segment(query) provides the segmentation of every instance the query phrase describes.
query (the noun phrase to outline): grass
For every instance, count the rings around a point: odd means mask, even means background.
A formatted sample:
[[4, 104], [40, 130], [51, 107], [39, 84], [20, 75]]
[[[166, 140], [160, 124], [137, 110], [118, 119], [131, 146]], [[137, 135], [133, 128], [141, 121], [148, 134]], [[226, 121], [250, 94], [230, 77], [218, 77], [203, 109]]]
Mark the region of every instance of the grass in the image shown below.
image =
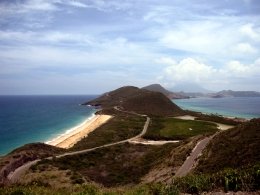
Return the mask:
[[134, 115], [124, 114], [120, 113], [120, 114], [116, 116], [109, 121], [108, 122], [89, 134], [88, 136], [84, 138], [72, 147], [70, 150], [80, 150], [88, 148], [91, 148], [123, 140], [133, 137], [141, 132], [143, 128], [146, 119], [145, 117], [141, 117]]
[[51, 165], [58, 168], [62, 170], [71, 170], [72, 172], [82, 176], [84, 180], [90, 180], [101, 184], [108, 187], [115, 186], [119, 186], [129, 184], [136, 184], [140, 182], [140, 178], [144, 176], [151, 168], [160, 163], [165, 159], [174, 148], [178, 146], [178, 144], [169, 144], [161, 146], [157, 146], [135, 145], [126, 143], [119, 145], [101, 149], [87, 153], [71, 156], [64, 157], [59, 159], [55, 159], [52, 161], [48, 160], [42, 161], [36, 165], [31, 168], [35, 170], [41, 169], [47, 165]]
[[162, 139], [171, 140], [181, 140], [198, 135], [207, 135], [215, 133], [218, 129], [217, 130], [217, 125], [213, 123], [201, 121], [186, 120], [171, 118], [153, 118], [150, 127], [149, 125], [148, 131], [144, 137], [144, 138], [149, 139], [158, 140]]
[[232, 129], [222, 132], [215, 136], [213, 140], [209, 144], [200, 159], [196, 171], [204, 173], [213, 173], [227, 168], [246, 167], [250, 165], [254, 165], [255, 163], [260, 162], [260, 155], [259, 151], [260, 145], [260, 119], [254, 119], [249, 122], [244, 123]]
[[256, 165], [246, 169], [240, 169], [242, 168], [224, 170], [214, 174], [191, 174], [181, 178], [175, 178], [174, 182], [168, 185], [160, 183], [156, 183], [148, 184], [143, 185], [141, 184], [134, 186], [111, 188], [107, 188], [93, 184], [80, 184], [74, 185], [68, 188], [51, 188], [41, 181], [34, 182], [28, 185], [17, 185], [5, 187], [0, 188], [0, 194], [11, 195], [50, 195], [54, 194], [61, 195], [121, 195], [148, 195], [152, 194], [157, 195], [163, 195], [167, 194], [176, 195], [183, 193], [196, 194], [202, 194], [203, 192], [226, 191], [224, 192], [233, 191], [237, 191], [256, 192], [255, 195], [260, 189], [260, 164], [256, 164]]
[[188, 114], [196, 117], [195, 121], [196, 120], [210, 121], [224, 124], [229, 125], [233, 125], [235, 126], [241, 123], [240, 121], [235, 118], [235, 119], [225, 117], [220, 115], [212, 114], [205, 114], [198, 112], [187, 110], [186, 109], [186, 114]]

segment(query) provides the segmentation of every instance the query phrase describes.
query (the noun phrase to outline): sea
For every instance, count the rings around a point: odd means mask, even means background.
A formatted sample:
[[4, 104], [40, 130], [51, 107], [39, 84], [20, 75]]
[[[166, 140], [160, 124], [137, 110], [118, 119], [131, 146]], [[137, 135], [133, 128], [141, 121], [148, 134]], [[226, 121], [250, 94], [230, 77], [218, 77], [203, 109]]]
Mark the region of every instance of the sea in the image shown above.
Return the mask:
[[214, 114], [221, 115], [227, 117], [235, 117], [249, 119], [256, 118], [260, 118], [260, 97], [235, 97], [213, 98], [209, 98], [201, 97], [201, 98], [179, 99], [172, 100], [173, 102], [183, 109], [189, 110], [196, 111], [209, 114]]
[[4, 155], [10, 152], [14, 149], [28, 143], [35, 142], [48, 142], [61, 135], [69, 132], [86, 121], [92, 118], [97, 110], [91, 107], [80, 105], [83, 103], [97, 97], [96, 95], [45, 95], [37, 96], [0, 96], [0, 156]]
[[[48, 142], [61, 135], [69, 132], [86, 121], [91, 119], [97, 110], [91, 107], [80, 105], [83, 103], [97, 97], [96, 95], [61, 95], [57, 96], [53, 95], [42, 95], [40, 96], [0, 96], [0, 156], [7, 154], [16, 148], [28, 143], [35, 142]], [[172, 101], [182, 108], [191, 110], [228, 116], [239, 117], [251, 119], [260, 117], [260, 97], [255, 98], [197, 98], [174, 100]]]

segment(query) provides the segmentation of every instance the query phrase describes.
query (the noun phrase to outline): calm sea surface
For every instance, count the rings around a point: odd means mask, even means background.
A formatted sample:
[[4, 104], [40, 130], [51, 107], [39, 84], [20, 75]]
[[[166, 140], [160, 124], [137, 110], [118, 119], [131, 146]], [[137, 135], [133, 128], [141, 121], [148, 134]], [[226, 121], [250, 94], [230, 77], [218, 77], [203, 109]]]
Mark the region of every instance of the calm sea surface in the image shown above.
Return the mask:
[[95, 109], [85, 106], [79, 105], [97, 96], [83, 95], [80, 96], [0, 96], [0, 155], [3, 155], [18, 147], [31, 142], [45, 142], [54, 138], [64, 133], [74, 127], [80, 124], [95, 113]]
[[[80, 124], [95, 113], [95, 109], [85, 106], [80, 106], [80, 104], [96, 97], [94, 96], [84, 95], [86, 96], [0, 96], [0, 155], [3, 155], [18, 147], [31, 142], [46, 142], [68, 131], [74, 127]], [[176, 104], [185, 109], [187, 109], [209, 113], [216, 113], [227, 116], [233, 116], [247, 118], [256, 118], [260, 117], [260, 97], [255, 98], [195, 98], [189, 99], [173, 100]]]
[[228, 97], [226, 98], [195, 98], [187, 99], [173, 100], [173, 102], [177, 104], [179, 106], [184, 109], [202, 112], [207, 113], [219, 114], [225, 116], [229, 116], [245, 118], [249, 119], [254, 118], [259, 118], [260, 116], [260, 97]]

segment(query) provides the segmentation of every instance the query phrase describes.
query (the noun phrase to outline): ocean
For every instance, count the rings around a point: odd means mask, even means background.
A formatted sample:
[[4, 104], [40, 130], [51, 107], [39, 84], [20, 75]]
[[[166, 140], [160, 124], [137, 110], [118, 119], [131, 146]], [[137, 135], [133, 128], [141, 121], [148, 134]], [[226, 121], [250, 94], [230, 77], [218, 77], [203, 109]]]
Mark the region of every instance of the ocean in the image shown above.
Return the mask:
[[[27, 143], [36, 142], [47, 142], [71, 130], [93, 116], [96, 110], [87, 106], [79, 105], [98, 96], [88, 95], [73, 96], [66, 95], [68, 96], [0, 96], [0, 156], [8, 153], [14, 149]], [[220, 114], [226, 116], [230, 116], [246, 118], [256, 118], [260, 117], [260, 97], [255, 98], [198, 98], [174, 100], [172, 101], [181, 107], [181, 108], [208, 113]]]
[[96, 110], [90, 107], [79, 105], [98, 96], [90, 95], [69, 95], [65, 96], [61, 95], [57, 96], [49, 96], [45, 95], [43, 96], [0, 96], [0, 155], [5, 155], [14, 149], [27, 143], [36, 142], [47, 142], [81, 124], [89, 118], [93, 117]]
[[195, 98], [185, 99], [171, 100], [180, 107], [187, 110], [197, 111], [205, 113], [213, 114], [217, 114], [225, 116], [236, 117], [250, 119], [255, 118], [259, 118], [260, 116], [260, 97], [227, 97], [223, 98]]

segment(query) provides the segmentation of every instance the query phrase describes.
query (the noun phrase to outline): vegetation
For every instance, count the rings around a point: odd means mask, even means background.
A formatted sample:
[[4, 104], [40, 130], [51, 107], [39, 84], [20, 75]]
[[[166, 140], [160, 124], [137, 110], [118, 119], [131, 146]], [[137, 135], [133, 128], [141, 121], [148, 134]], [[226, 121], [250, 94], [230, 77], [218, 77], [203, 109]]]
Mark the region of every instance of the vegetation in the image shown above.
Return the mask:
[[50, 155], [63, 153], [66, 150], [56, 147], [46, 144], [42, 143], [30, 143], [16, 149], [9, 153], [12, 155], [15, 155], [20, 153], [21, 152], [33, 153], [33, 152], [38, 155], [48, 156]]
[[217, 130], [217, 125], [209, 122], [200, 121], [186, 120], [171, 118], [153, 118], [151, 124], [148, 129], [148, 131], [144, 137], [144, 138], [148, 139], [159, 140], [163, 139], [170, 140], [180, 140], [184, 139], [198, 135], [207, 135], [215, 133], [218, 129]]
[[153, 167], [163, 161], [163, 159], [179, 144], [170, 144], [161, 146], [157, 146], [135, 145], [125, 143], [127, 144], [118, 145], [107, 148], [103, 148], [98, 150], [83, 154], [68, 156], [52, 160], [48, 160], [42, 161], [32, 167], [32, 169], [41, 169], [47, 165], [51, 165], [58, 168], [62, 170], [71, 170], [72, 172], [82, 176], [84, 180], [89, 180], [97, 182], [109, 187], [112, 186], [118, 186], [132, 183], [136, 184], [140, 182], [140, 178], [146, 174]]
[[147, 118], [134, 115], [124, 114], [120, 113], [105, 124], [89, 134], [88, 136], [84, 138], [76, 144], [70, 149], [72, 150], [80, 150], [88, 148], [91, 148], [123, 140], [133, 137], [141, 132], [143, 128], [146, 119]]
[[260, 163], [253, 166], [245, 169], [238, 168], [236, 169], [225, 169], [216, 173], [212, 174], [191, 174], [185, 177], [175, 179], [173, 185], [178, 188], [182, 192], [194, 194], [199, 194], [205, 191], [212, 191], [216, 189], [226, 191], [256, 191], [260, 190]]
[[175, 178], [171, 185], [166, 185], [161, 183], [157, 183], [141, 185], [130, 187], [106, 188], [92, 184], [86, 184], [74, 185], [68, 188], [51, 188], [41, 181], [36, 181], [30, 184], [26, 185], [18, 185], [7, 187], [0, 188], [0, 194], [11, 195], [42, 195], [40, 194], [49, 195], [55, 194], [60, 195], [106, 195], [115, 195], [119, 194], [130, 195], [137, 195], [135, 194], [146, 195], [155, 194], [162, 195], [169, 194], [173, 195], [177, 195], [181, 193], [200, 194], [203, 192], [213, 191], [217, 190], [218, 191], [260, 191], [260, 163], [254, 166], [247, 169], [227, 169], [211, 175], [207, 174], [193, 174], [180, 178]]
[[244, 123], [234, 128], [220, 133], [211, 141], [203, 155], [200, 159], [199, 163], [196, 169], [196, 172], [211, 173], [217, 172], [227, 168], [246, 167], [251, 166], [260, 161], [260, 155], [259, 151], [260, 145], [260, 119], [254, 119], [249, 122]]
[[67, 150], [41, 143], [33, 143], [31, 144], [27, 144], [21, 147], [14, 150], [0, 160], [0, 184], [5, 182], [6, 179], [8, 174], [13, 171], [18, 167], [24, 164], [29, 161], [31, 161], [37, 159], [45, 158], [51, 156], [60, 154], [65, 152]]
[[204, 114], [199, 112], [191, 111], [187, 110], [186, 113], [196, 117], [195, 120], [208, 121], [210, 121], [224, 124], [229, 125], [236, 125], [240, 124], [243, 120], [235, 118], [234, 119], [225, 117], [220, 115], [214, 114]]
[[[141, 132], [146, 119], [143, 117], [127, 113], [132, 112], [146, 114], [153, 117], [147, 133], [144, 138], [156, 140], [184, 140], [179, 143], [157, 146], [133, 144], [126, 143], [103, 148], [86, 153], [56, 158], [56, 154], [63, 153], [67, 150], [60, 149], [44, 144], [31, 144], [15, 150], [6, 157], [1, 158], [1, 166], [7, 168], [2, 172], [4, 177], [13, 170], [26, 162], [38, 158], [44, 158], [48, 156], [54, 156], [52, 159], [44, 159], [31, 167], [29, 171], [21, 180], [21, 184], [7, 187], [0, 187], [0, 194], [20, 195], [39, 194], [60, 194], [64, 195], [71, 194], [127, 194], [131, 195], [140, 194], [146, 195], [153, 194], [176, 194], [183, 193], [200, 194], [206, 191], [240, 191], [260, 191], [260, 156], [259, 152], [260, 144], [260, 119], [255, 119], [239, 125], [233, 129], [218, 133], [211, 142], [201, 157], [195, 170], [187, 176], [180, 178], [175, 178], [174, 173], [187, 157], [195, 146], [197, 141], [203, 136], [213, 134], [218, 130], [216, 125], [209, 122], [184, 120], [172, 118], [161, 118], [185, 113], [161, 93], [151, 92], [133, 87], [124, 87], [105, 94], [89, 104], [103, 107], [100, 113], [109, 113], [115, 116], [110, 121], [91, 133], [85, 138], [75, 145], [71, 150], [81, 150], [127, 139], [133, 137]], [[195, 113], [198, 119], [235, 125], [239, 122], [218, 116], [212, 116]], [[155, 177], [159, 175], [160, 178], [149, 184], [140, 184], [141, 181], [145, 181], [145, 177]], [[168, 181], [172, 180], [171, 184], [162, 184], [157, 181], [164, 181], [165, 177]], [[120, 112], [113, 107], [117, 106], [128, 112]], [[13, 163], [14, 166], [7, 166]]]
[[95, 106], [100, 106], [104, 109], [110, 109], [116, 106], [121, 108], [127, 111], [132, 111], [140, 114], [144, 114], [152, 116], [175, 116], [180, 115], [186, 113], [176, 105], [168, 98], [160, 92], [154, 92], [143, 89], [140, 89], [136, 87], [127, 86], [129, 87], [123, 87], [107, 93], [89, 102], [83, 103]]

